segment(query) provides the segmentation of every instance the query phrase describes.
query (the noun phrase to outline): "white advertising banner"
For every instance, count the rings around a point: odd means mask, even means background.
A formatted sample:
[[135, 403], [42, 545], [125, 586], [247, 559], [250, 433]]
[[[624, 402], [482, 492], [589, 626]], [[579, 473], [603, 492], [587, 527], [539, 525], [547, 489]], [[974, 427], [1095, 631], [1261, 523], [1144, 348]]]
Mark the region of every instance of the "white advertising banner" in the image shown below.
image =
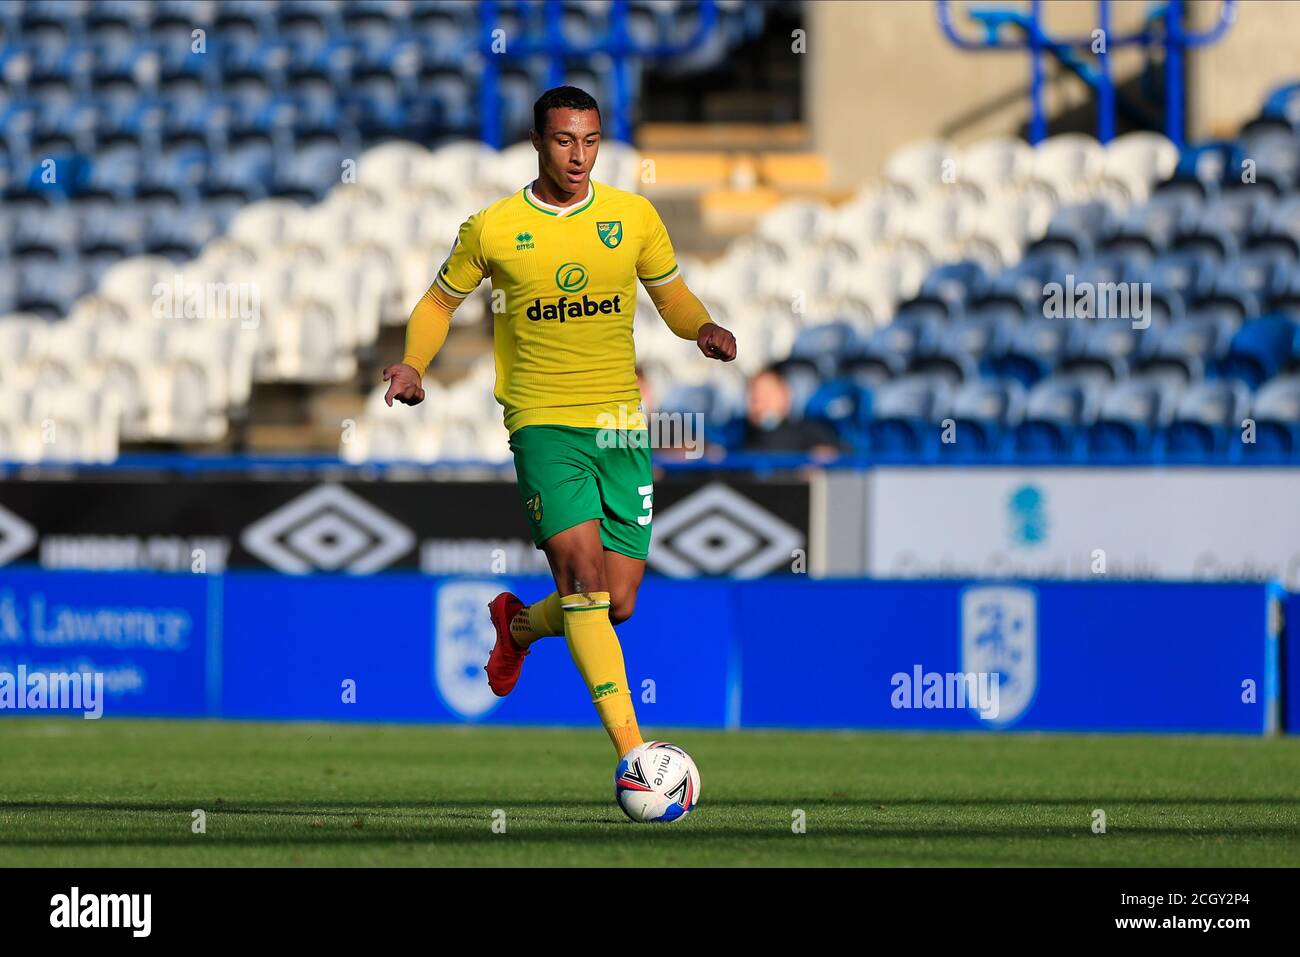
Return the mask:
[[940, 577], [1137, 578], [1188, 580], [1275, 580], [1300, 591], [1300, 469], [1007, 468], [877, 468], [868, 473], [867, 574], [895, 578]]

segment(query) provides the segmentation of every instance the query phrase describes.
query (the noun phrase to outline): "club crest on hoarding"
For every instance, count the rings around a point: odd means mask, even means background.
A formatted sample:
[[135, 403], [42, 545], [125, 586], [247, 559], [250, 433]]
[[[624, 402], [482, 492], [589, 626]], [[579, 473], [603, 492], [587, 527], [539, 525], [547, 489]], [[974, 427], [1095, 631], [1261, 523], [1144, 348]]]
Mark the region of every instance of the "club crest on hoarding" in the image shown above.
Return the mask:
[[467, 581], [450, 581], [438, 587], [435, 599], [433, 650], [433, 684], [448, 709], [464, 719], [472, 720], [486, 716], [502, 700], [493, 694], [484, 676], [483, 668], [495, 640], [495, 634], [486, 606], [501, 590], [499, 583]]
[[1005, 726], [1015, 722], [1033, 702], [1037, 684], [1037, 621], [1035, 592], [1024, 587], [978, 586], [964, 589], [961, 599], [961, 652], [963, 673], [995, 673], [998, 683], [998, 714], [982, 719], [993, 726]]
[[1033, 547], [1043, 545], [1047, 539], [1049, 528], [1044, 492], [1034, 485], [1022, 485], [1013, 491], [1008, 500], [1008, 513], [1013, 545], [1021, 547]]

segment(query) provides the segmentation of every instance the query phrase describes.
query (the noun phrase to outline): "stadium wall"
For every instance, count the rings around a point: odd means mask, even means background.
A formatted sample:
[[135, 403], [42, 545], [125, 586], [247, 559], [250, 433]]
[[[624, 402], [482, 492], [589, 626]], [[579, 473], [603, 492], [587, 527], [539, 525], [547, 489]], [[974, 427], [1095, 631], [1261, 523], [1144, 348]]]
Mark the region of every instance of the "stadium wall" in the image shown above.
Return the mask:
[[[849, 728], [910, 730], [1271, 733], [1279, 728], [1281, 593], [1275, 586], [1255, 584], [813, 580], [808, 578], [684, 581], [652, 576], [646, 581], [633, 620], [621, 627], [631, 691], [647, 726]], [[104, 675], [104, 715], [591, 726], [591, 705], [562, 640], [542, 640], [530, 657], [524, 682], [505, 700], [492, 696], [480, 671], [494, 637], [484, 606], [503, 587], [534, 596], [550, 587], [545, 578], [442, 578], [401, 573], [357, 576], [233, 572], [225, 575], [51, 572], [10, 567], [0, 572], [0, 715], [38, 712], [14, 708], [15, 675], [77, 672]]]
[[[1023, 52], [971, 53], [955, 49], [940, 33], [933, 2], [846, 3], [813, 2], [806, 5], [808, 23], [805, 115], [810, 118], [816, 147], [827, 155], [835, 186], [852, 189], [879, 172], [890, 153], [911, 141], [939, 137], [960, 147], [989, 136], [1022, 134], [1028, 122], [1029, 59]], [[1254, 115], [1267, 92], [1295, 78], [1295, 39], [1300, 33], [1300, 4], [1291, 0], [1243, 0], [1234, 24], [1220, 43], [1192, 51], [1188, 59], [1187, 138], [1197, 140], [1236, 129]], [[1049, 119], [1060, 127], [1095, 130], [1091, 93], [1080, 81], [1047, 62], [1045, 100]], [[1050, 35], [1088, 36], [1097, 25], [1095, 0], [1054, 0], [1044, 5], [1044, 23]], [[1148, 4], [1133, 0], [1112, 3], [1112, 30], [1127, 33], [1140, 29]], [[1112, 50], [1112, 70], [1120, 84], [1137, 77], [1143, 62], [1141, 51], [1134, 47]], [[1207, 30], [1219, 12], [1220, 0], [1191, 0], [1187, 5], [1190, 27]], [[979, 27], [964, 14], [970, 3], [954, 2], [954, 22], [965, 37], [979, 37]]]
[[879, 468], [866, 476], [868, 542], [865, 575], [908, 578], [971, 576], [1090, 579], [1276, 581], [1300, 593], [1300, 510], [1294, 506], [1300, 475], [1294, 468], [981, 468], [960, 469]]

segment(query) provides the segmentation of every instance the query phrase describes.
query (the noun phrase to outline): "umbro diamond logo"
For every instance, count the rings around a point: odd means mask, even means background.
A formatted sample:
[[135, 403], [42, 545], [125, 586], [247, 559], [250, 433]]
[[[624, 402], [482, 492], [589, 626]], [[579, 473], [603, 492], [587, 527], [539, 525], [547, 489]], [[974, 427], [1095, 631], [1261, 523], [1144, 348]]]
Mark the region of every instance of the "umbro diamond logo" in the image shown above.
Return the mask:
[[35, 528], [12, 512], [0, 506], [0, 565], [7, 564], [27, 552], [37, 542], [37, 534]]
[[298, 497], [246, 528], [241, 537], [243, 547], [275, 569], [292, 574], [303, 574], [318, 570], [366, 574], [384, 569], [410, 550], [416, 542], [414, 532], [343, 486], [323, 484]]
[[757, 577], [776, 570], [789, 568], [793, 550], [804, 546], [804, 537], [800, 531], [724, 484], [714, 482], [655, 515], [648, 563], [658, 571], [678, 577], [728, 574], [740, 578]]

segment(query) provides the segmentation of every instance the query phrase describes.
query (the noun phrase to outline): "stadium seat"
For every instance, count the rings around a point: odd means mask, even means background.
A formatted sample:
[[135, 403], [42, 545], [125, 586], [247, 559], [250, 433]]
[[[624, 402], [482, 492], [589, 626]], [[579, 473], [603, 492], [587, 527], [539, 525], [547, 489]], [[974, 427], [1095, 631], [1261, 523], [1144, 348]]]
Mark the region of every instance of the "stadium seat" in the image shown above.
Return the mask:
[[939, 439], [939, 422], [947, 412], [950, 400], [950, 388], [944, 380], [926, 375], [907, 375], [880, 385], [872, 392], [871, 417], [867, 425], [867, 446], [873, 455], [883, 459], [923, 455], [933, 450]]
[[1172, 420], [1162, 432], [1164, 456], [1173, 461], [1205, 462], [1228, 455], [1238, 434], [1249, 405], [1249, 391], [1242, 383], [1222, 380], [1206, 381], [1189, 386], [1178, 403]]
[[1254, 389], [1279, 372], [1291, 358], [1299, 325], [1287, 316], [1271, 315], [1253, 319], [1243, 324], [1232, 338], [1226, 354], [1213, 367], [1213, 372], [1225, 378], [1239, 380]]
[[853, 445], [859, 443], [862, 430], [870, 419], [872, 392], [852, 379], [834, 379], [824, 383], [812, 394], [804, 408], [803, 419], [823, 422], [834, 428], [844, 445]]
[[977, 458], [998, 452], [1006, 434], [1019, 425], [1024, 413], [1025, 391], [1018, 382], [1010, 381], [979, 380], [965, 385], [954, 394], [948, 413], [954, 424], [955, 442], [939, 444], [942, 456], [952, 458]]
[[1292, 375], [1274, 379], [1259, 389], [1253, 399], [1250, 415], [1255, 424], [1254, 443], [1243, 442], [1242, 449], [1243, 457], [1249, 460], [1264, 459], [1293, 459], [1300, 455], [1300, 376]]
[[1086, 447], [1090, 457], [1124, 460], [1146, 454], [1151, 450], [1157, 430], [1169, 422], [1177, 396], [1177, 388], [1158, 378], [1144, 378], [1122, 382], [1115, 385], [1102, 397], [1097, 419], [1086, 431]]
[[1098, 387], [1092, 382], [1065, 376], [1052, 376], [1039, 382], [1028, 392], [1023, 419], [1012, 431], [1012, 444], [1017, 454], [1027, 459], [1070, 457], [1077, 453], [1081, 434], [1095, 422], [1100, 404]]

